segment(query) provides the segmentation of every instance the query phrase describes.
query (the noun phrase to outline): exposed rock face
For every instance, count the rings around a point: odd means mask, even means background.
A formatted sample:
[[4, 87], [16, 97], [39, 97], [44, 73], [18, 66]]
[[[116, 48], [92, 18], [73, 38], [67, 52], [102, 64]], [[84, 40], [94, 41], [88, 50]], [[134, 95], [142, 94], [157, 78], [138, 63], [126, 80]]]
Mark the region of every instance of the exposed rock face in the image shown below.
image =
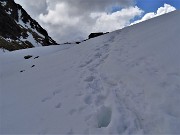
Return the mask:
[[0, 48], [2, 48], [11, 51], [21, 49], [34, 47], [38, 46], [42, 46], [55, 45], [58, 44], [48, 35], [47, 31], [40, 26], [35, 20], [31, 18], [25, 10], [20, 5], [15, 3], [14, 0], [0, 0]]

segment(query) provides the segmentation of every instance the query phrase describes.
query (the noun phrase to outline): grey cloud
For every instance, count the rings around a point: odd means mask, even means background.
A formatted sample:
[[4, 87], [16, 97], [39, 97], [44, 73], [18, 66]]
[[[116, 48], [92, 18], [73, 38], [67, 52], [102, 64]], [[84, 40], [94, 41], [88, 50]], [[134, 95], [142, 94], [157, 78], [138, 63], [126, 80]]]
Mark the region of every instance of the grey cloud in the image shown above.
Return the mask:
[[71, 7], [72, 9], [76, 9], [75, 12], [78, 13], [82, 13], [86, 12], [84, 13], [91, 11], [102, 11], [107, 10], [105, 9], [113, 5], [117, 5], [123, 7], [128, 6], [133, 4], [133, 0], [47, 0], [49, 4], [50, 3], [54, 3], [52, 5], [59, 3], [65, 3]]
[[47, 7], [48, 9], [48, 4], [46, 0], [28, 0], [30, 1], [26, 0], [15, 0], [15, 2], [23, 6], [24, 9], [34, 18], [36, 18], [39, 14], [43, 13], [47, 13], [48, 12]]
[[117, 5], [123, 7], [128, 6], [133, 4], [135, 2], [132, 0], [32, 0], [28, 1], [24, 0], [15, 0], [16, 2], [21, 4], [27, 11], [31, 13], [31, 15], [35, 16], [36, 15], [40, 15], [38, 14], [47, 12], [47, 8], [54, 9], [57, 3], [66, 3], [71, 9], [72, 7], [71, 13], [78, 14], [86, 13], [92, 11], [100, 11], [105, 10], [109, 7], [113, 5]]

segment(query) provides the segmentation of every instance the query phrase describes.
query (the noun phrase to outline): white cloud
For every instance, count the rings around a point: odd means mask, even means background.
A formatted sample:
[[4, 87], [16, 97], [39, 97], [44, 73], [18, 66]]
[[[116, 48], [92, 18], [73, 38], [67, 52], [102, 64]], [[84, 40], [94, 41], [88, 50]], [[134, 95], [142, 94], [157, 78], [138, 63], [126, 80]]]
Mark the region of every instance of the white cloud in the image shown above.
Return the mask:
[[[48, 13], [49, 14], [40, 14], [39, 18], [43, 23], [46, 28], [51, 28], [50, 33], [54, 33], [54, 37], [58, 35], [58, 37], [55, 37], [61, 40], [62, 42], [69, 41], [85, 39], [92, 32], [105, 32], [110, 31], [108, 32], [115, 30], [120, 29], [130, 24], [130, 20], [137, 16], [142, 15], [143, 11], [137, 7], [129, 7], [113, 13], [101, 12], [89, 12], [85, 14], [74, 15], [70, 14], [72, 10], [67, 3], [62, 2], [62, 3], [57, 4], [54, 9], [50, 9]], [[53, 29], [51, 29], [55, 26], [57, 26]]]
[[119, 11], [109, 14], [105, 12], [101, 13], [92, 13], [91, 16], [92, 18], [96, 18], [95, 24], [92, 29], [91, 31], [96, 32], [100, 31], [103, 32], [112, 31], [123, 28], [124, 27], [129, 25], [130, 24], [130, 20], [137, 16], [139, 16], [144, 12], [136, 6], [137, 7], [131, 7], [123, 9], [120, 11]]
[[62, 24], [66, 24], [68, 26], [73, 26], [77, 25], [77, 24], [79, 21], [79, 17], [75, 16], [70, 16], [69, 13], [69, 9], [68, 5], [65, 4], [67, 3], [58, 3], [55, 7], [55, 9], [53, 10], [49, 9], [48, 12], [49, 10], [48, 14], [40, 14], [39, 19], [45, 23], [55, 25]]
[[131, 25], [142, 22], [155, 17], [162, 15], [166, 13], [172, 12], [172, 11], [176, 10], [176, 8], [168, 4], [164, 4], [164, 6], [159, 8], [158, 9], [156, 13], [152, 12], [146, 14], [141, 18], [143, 19], [138, 20], [131, 24]]

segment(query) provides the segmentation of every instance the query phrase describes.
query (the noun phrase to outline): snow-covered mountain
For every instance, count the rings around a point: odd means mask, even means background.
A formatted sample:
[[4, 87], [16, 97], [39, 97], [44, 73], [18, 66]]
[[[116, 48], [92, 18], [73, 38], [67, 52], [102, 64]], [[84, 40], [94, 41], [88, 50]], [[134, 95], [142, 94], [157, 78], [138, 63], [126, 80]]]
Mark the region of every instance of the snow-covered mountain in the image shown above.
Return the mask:
[[38, 46], [44, 46], [53, 45], [57, 44], [48, 34], [46, 30], [41, 27], [35, 20], [31, 18], [28, 14], [20, 5], [15, 3], [14, 0], [0, 0], [0, 48], [5, 50], [9, 50], [9, 51], [27, 48], [30, 48]]
[[176, 11], [147, 21], [92, 39], [76, 45], [66, 45], [43, 47], [15, 51], [10, 53], [0, 54], [0, 134], [96, 134], [124, 134], [180, 134], [180, 72], [180, 11]]

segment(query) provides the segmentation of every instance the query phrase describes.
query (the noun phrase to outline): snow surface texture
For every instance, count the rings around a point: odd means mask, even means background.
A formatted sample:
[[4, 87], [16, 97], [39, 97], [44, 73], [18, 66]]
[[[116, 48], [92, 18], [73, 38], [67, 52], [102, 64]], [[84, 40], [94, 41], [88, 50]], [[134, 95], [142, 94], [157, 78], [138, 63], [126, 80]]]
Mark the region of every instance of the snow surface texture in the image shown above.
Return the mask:
[[[0, 134], [95, 134], [180, 134], [180, 109], [179, 105], [180, 101], [180, 32], [180, 11], [176, 11], [133, 26], [120, 30], [89, 40], [78, 45], [68, 45], [45, 47], [17, 51], [9, 53], [0, 54]], [[30, 54], [32, 57], [28, 59], [23, 58]]]

